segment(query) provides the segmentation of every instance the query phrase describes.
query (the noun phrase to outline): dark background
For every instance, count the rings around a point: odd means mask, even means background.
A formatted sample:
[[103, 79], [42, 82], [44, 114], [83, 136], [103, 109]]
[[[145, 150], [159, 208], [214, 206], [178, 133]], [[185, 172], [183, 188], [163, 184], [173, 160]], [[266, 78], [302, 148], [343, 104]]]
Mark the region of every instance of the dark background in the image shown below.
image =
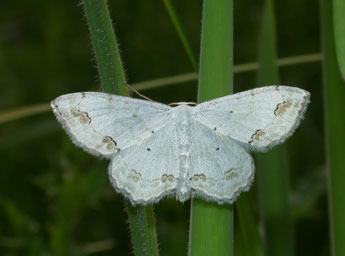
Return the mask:
[[[0, 124], [0, 255], [90, 255], [128, 255], [131, 250], [124, 200], [121, 195], [115, 193], [107, 178], [107, 161], [94, 158], [73, 145], [54, 118], [51, 112]], [[59, 95], [80, 91], [101, 91], [86, 19], [79, 1], [65, 0], [54, 1], [34, 0], [0, 1], [0, 109], [2, 113], [17, 108], [40, 103], [47, 103]], [[328, 255], [329, 248], [324, 146], [321, 62], [314, 62], [280, 68], [282, 84], [296, 86], [312, 91], [312, 102], [304, 121], [293, 138], [288, 141], [290, 166], [291, 205], [297, 255]], [[110, 8], [129, 84], [193, 71], [192, 67], [162, 1], [110, 0]], [[320, 26], [318, 1], [275, 1], [277, 26], [278, 56], [283, 57], [302, 55], [320, 52]], [[183, 204], [171, 199], [164, 199], [155, 207], [158, 237], [162, 255], [186, 255], [187, 249], [190, 202]], [[234, 1], [234, 64], [253, 62], [257, 60], [259, 30], [263, 1]], [[202, 0], [176, 1], [176, 7], [196, 55], [199, 51]], [[142, 93], [155, 100], [166, 103], [180, 101], [196, 101], [197, 81], [142, 91]], [[256, 72], [251, 71], [234, 75], [235, 91], [242, 91], [256, 86]], [[255, 185], [249, 193], [256, 195]], [[253, 209], [258, 208], [253, 200]]]

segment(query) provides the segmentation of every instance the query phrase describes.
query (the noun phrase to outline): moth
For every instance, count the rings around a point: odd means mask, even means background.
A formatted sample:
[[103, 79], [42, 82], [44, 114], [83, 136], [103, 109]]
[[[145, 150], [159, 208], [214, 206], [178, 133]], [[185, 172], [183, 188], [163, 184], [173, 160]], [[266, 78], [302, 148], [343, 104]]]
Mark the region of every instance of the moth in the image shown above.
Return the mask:
[[108, 170], [111, 182], [115, 189], [129, 199], [133, 205], [144, 205], [157, 202], [165, 196], [171, 196], [182, 202], [192, 197], [198, 197], [221, 204], [234, 202], [241, 192], [249, 189], [253, 180], [255, 167], [250, 151], [265, 151], [285, 141], [296, 129], [303, 117], [310, 99], [310, 93], [299, 88], [284, 86], [266, 86], [222, 97], [193, 106], [188, 103], [180, 102], [174, 107], [154, 102], [98, 92], [85, 92], [62, 95], [50, 103], [57, 118], [74, 143], [91, 154], [111, 160]]

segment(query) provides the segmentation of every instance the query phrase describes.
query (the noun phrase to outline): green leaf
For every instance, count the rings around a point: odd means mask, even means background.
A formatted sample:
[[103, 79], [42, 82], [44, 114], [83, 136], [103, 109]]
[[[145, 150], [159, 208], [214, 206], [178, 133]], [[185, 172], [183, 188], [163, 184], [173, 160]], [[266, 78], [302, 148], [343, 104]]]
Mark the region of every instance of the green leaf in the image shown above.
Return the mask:
[[[233, 92], [233, 17], [232, 13], [233, 9], [231, 0], [220, 0], [218, 1], [204, 0], [204, 5], [202, 21], [202, 36], [201, 41], [200, 64], [198, 100], [201, 102], [229, 94]], [[198, 255], [196, 256], [209, 255], [215, 256], [226, 255], [228, 256], [233, 254], [233, 246], [232, 242], [233, 232], [233, 209], [231, 205], [220, 205], [203, 201], [199, 199], [193, 199], [192, 202], [190, 234], [189, 251], [189, 255]]]
[[340, 256], [345, 254], [345, 245], [344, 241], [345, 233], [345, 202], [344, 191], [345, 177], [344, 173], [345, 159], [345, 117], [344, 113], [345, 107], [345, 83], [339, 71], [338, 67], [334, 37], [332, 26], [333, 26], [332, 11], [332, 1], [327, 0], [323, 0], [321, 8], [322, 10], [322, 47], [324, 55], [323, 68], [323, 79], [325, 110], [325, 119], [327, 151], [329, 184], [329, 195], [330, 231], [331, 235], [330, 238], [333, 255]]

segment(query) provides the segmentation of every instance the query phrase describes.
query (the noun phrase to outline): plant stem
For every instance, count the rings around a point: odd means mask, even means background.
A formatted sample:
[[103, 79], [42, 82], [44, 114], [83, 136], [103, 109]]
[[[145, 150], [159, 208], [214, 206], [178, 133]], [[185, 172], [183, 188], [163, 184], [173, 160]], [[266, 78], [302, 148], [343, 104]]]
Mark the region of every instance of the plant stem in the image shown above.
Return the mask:
[[[218, 1], [204, 0], [202, 24], [201, 50], [200, 57], [199, 92], [198, 98], [200, 103], [201, 102], [225, 95], [233, 92], [233, 31], [232, 0], [220, 0]], [[208, 255], [216, 256], [225, 255], [229, 256], [233, 254], [233, 210], [232, 206], [226, 205], [222, 206], [210, 203], [197, 199], [193, 199], [192, 202], [190, 235], [189, 248], [189, 255], [197, 256]]]
[[323, 79], [325, 110], [325, 119], [327, 151], [329, 187], [329, 213], [332, 255], [337, 256], [345, 255], [345, 245], [344, 241], [345, 233], [345, 202], [344, 191], [345, 177], [344, 173], [345, 163], [345, 151], [344, 147], [345, 143], [345, 118], [344, 114], [345, 104], [345, 83], [339, 71], [336, 54], [332, 20], [332, 1], [326, 0], [321, 0], [322, 6], [321, 5], [322, 14], [322, 46], [324, 55], [323, 70]]
[[[258, 175], [257, 173], [261, 213], [264, 221], [266, 247], [268, 255], [273, 255], [290, 256], [294, 255], [293, 245], [292, 226], [291, 221], [288, 194], [288, 172], [287, 159], [285, 145], [282, 145], [265, 154], [259, 154], [257, 158], [258, 166]], [[276, 63], [276, 50], [275, 25], [273, 0], [266, 0], [262, 21], [260, 37], [259, 58], [258, 86], [280, 84], [279, 79], [279, 72]]]
[[159, 256], [158, 250], [155, 226], [154, 215], [153, 210], [153, 206], [151, 205], [144, 207], [139, 206], [135, 207], [131, 206], [128, 202], [127, 206], [130, 228], [134, 247], [135, 255], [140, 256]]
[[85, 11], [88, 22], [93, 45], [101, 82], [105, 92], [123, 95], [127, 95], [126, 81], [122, 63], [118, 49], [114, 31], [112, 25], [106, 0], [84, 0]]
[[[90, 31], [95, 53], [96, 59], [98, 65], [100, 78], [105, 92], [123, 95], [127, 95], [127, 91], [125, 75], [117, 45], [108, 9], [106, 0], [84, 0], [85, 13], [89, 24]], [[154, 255], [158, 255], [158, 250], [153, 211], [152, 206], [143, 207], [141, 206], [134, 207], [127, 203], [128, 214], [134, 250], [137, 256], [145, 255], [149, 256]]]

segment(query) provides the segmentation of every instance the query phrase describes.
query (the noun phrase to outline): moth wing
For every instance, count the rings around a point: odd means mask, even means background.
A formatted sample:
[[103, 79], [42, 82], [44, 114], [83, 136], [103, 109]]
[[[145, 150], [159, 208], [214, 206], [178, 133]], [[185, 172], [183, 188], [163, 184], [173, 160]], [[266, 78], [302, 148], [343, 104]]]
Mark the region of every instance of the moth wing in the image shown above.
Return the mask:
[[274, 146], [281, 143], [292, 134], [299, 124], [304, 115], [304, 113], [310, 100], [310, 96], [309, 92], [298, 88], [285, 86], [267, 86], [223, 97], [217, 99], [202, 103], [195, 107], [195, 119], [199, 122], [215, 132], [232, 138], [242, 143], [251, 150], [265, 151]]
[[115, 153], [127, 147], [137, 144], [153, 134], [155, 130], [165, 125], [167, 121], [168, 117], [169, 106], [163, 104], [150, 102], [142, 100], [119, 96], [111, 94], [94, 92], [82, 92], [63, 95], [52, 101], [51, 105], [56, 116], [75, 144], [95, 155], [110, 158]]
[[174, 195], [179, 179], [179, 157], [178, 138], [176, 132], [176, 127], [171, 122], [167, 122], [165, 126], [155, 131], [151, 136], [146, 138], [138, 144], [134, 144], [115, 154], [109, 167], [109, 175], [113, 185], [116, 189], [127, 197], [134, 204], [145, 204], [157, 202], [163, 197], [169, 195]]
[[215, 201], [220, 204], [225, 203], [233, 203], [241, 192], [249, 189], [254, 177], [254, 164], [251, 156], [239, 143], [227, 136], [217, 133], [205, 126], [195, 123], [191, 138], [189, 158], [189, 182], [193, 196], [200, 197], [210, 201]]

